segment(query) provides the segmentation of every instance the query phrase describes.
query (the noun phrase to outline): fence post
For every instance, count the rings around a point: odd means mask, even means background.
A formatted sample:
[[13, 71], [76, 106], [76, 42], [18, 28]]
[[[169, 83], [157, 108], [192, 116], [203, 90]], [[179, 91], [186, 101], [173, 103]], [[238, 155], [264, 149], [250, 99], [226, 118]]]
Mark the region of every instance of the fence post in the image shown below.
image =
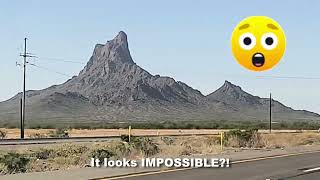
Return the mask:
[[128, 131], [129, 142], [131, 142], [131, 126], [129, 126]]
[[220, 132], [220, 137], [221, 147], [221, 151], [223, 151], [223, 141], [224, 137], [223, 139], [224, 135], [224, 132]]

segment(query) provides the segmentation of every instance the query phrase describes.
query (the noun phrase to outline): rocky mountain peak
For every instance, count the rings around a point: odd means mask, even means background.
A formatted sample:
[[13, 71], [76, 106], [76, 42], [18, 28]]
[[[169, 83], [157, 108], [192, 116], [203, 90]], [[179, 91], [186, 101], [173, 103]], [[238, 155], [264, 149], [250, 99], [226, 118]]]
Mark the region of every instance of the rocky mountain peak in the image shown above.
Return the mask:
[[129, 63], [134, 64], [134, 63], [131, 56], [128, 45], [127, 36], [123, 31], [120, 31], [117, 36], [113, 39], [109, 41], [107, 41], [107, 43], [99, 49], [100, 51], [97, 58], [99, 58], [105, 61], [121, 63]]
[[220, 91], [226, 92], [230, 91], [229, 92], [233, 91], [239, 93], [244, 92], [241, 88], [241, 87], [231, 83], [232, 82], [230, 82], [226, 80], [223, 85], [220, 89]]
[[127, 35], [121, 30], [116, 37], [105, 44], [96, 44], [93, 54], [85, 67], [78, 76], [69, 81], [63, 85], [62, 90], [69, 92], [75, 92], [86, 97], [92, 102], [97, 105], [112, 104], [116, 103], [121, 104], [127, 104], [138, 101], [145, 102], [154, 102], [177, 103], [185, 102], [194, 104], [198, 104], [203, 96], [200, 92], [189, 87], [182, 83], [176, 82], [173, 78], [157, 76], [154, 76], [139, 66], [135, 64], [131, 57], [128, 46]]
[[235, 105], [242, 105], [244, 106], [257, 104], [261, 104], [259, 100], [259, 97], [253, 96], [250, 94], [242, 90], [240, 86], [235, 85], [228, 81], [224, 81], [226, 82], [218, 89], [212, 93], [207, 96], [207, 99], [210, 101], [219, 101], [223, 102], [227, 104]]
[[98, 68], [102, 74], [105, 74], [106, 70], [107, 69], [111, 69], [109, 70], [113, 71], [117, 68], [119, 68], [124, 64], [135, 64], [131, 56], [128, 45], [127, 39], [127, 35], [122, 31], [120, 31], [117, 36], [113, 39], [106, 42], [108, 43], [104, 44], [96, 44], [92, 55], [90, 59], [84, 69], [80, 72], [79, 76], [83, 76], [85, 74], [92, 73], [92, 71], [98, 72], [97, 71]]
[[121, 31], [120, 31], [116, 37], [115, 37], [113, 41], [114, 41], [119, 44], [121, 44], [127, 46], [128, 46], [127, 38], [127, 34], [125, 32]]

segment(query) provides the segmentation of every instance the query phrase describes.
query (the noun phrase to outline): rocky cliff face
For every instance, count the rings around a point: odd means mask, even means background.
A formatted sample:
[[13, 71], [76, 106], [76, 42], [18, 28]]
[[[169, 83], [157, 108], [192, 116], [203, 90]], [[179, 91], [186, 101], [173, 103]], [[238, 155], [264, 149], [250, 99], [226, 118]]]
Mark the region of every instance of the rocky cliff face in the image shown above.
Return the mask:
[[105, 45], [100, 44], [96, 44], [93, 54], [84, 69], [80, 72], [78, 76], [73, 78], [69, 81], [61, 86], [61, 90], [66, 91], [75, 92], [83, 95], [96, 105], [113, 104], [126, 104], [135, 101], [149, 102], [150, 101], [163, 101], [167, 103], [186, 103], [197, 104], [204, 96], [198, 91], [191, 88], [180, 82], [176, 82], [173, 78], [157, 76], [152, 75], [134, 63], [130, 54], [127, 40], [127, 36], [124, 32], [120, 32], [113, 40], [109, 41]]

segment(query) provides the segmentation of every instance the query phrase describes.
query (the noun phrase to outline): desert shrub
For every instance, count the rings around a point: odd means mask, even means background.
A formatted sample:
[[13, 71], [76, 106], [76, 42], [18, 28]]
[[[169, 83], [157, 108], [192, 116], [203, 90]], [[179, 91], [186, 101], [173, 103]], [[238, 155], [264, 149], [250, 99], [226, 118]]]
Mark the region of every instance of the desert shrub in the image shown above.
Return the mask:
[[41, 129], [41, 125], [37, 124], [32, 124], [28, 126], [28, 128], [33, 129]]
[[174, 142], [174, 138], [170, 137], [161, 137], [161, 140], [167, 145], [172, 145]]
[[151, 156], [157, 154], [159, 152], [159, 148], [158, 144], [157, 144], [151, 139], [147, 137], [134, 137], [131, 141], [130, 143], [134, 146], [133, 147], [141, 151], [141, 153], [145, 156]]
[[41, 149], [34, 151], [31, 155], [36, 158], [39, 159], [44, 159], [42, 160], [47, 159], [53, 154], [54, 154], [55, 151], [52, 149], [47, 149], [41, 148]]
[[248, 142], [247, 143], [247, 147], [261, 148], [265, 147], [266, 144], [265, 143], [262, 139], [261, 134], [256, 131], [255, 131], [252, 135]]
[[198, 138], [188, 138], [184, 139], [181, 143], [180, 141], [179, 145], [181, 148], [180, 155], [185, 155], [190, 156], [190, 155], [199, 153], [199, 151], [197, 149], [202, 147], [203, 143], [203, 142], [198, 141]]
[[38, 139], [44, 138], [48, 137], [44, 134], [39, 133], [36, 133], [29, 135], [29, 138]]
[[15, 173], [17, 173], [26, 172], [28, 163], [29, 163], [30, 159], [26, 157], [26, 155], [13, 152], [9, 152], [9, 153], [4, 155], [1, 159], [1, 163], [3, 164], [6, 169], [6, 172], [10, 174]]
[[189, 156], [193, 154], [194, 152], [193, 148], [189, 145], [184, 145], [179, 155], [185, 156]]
[[59, 128], [54, 131], [50, 131], [49, 133], [49, 137], [56, 138], [65, 138], [69, 137], [68, 130], [69, 129]]
[[[158, 153], [159, 151], [159, 149], [158, 144], [157, 144], [151, 139], [147, 137], [139, 137], [131, 136], [130, 140], [132, 140], [129, 143], [129, 136], [127, 135], [121, 135], [121, 141], [124, 142], [128, 143], [127, 146], [122, 146], [125, 150], [125, 152], [132, 151], [130, 150], [135, 149], [139, 151], [144, 155], [147, 156], [151, 156]], [[122, 147], [120, 146], [117, 148], [121, 148]]]
[[206, 136], [205, 143], [206, 145], [211, 146], [218, 144], [222, 143], [221, 142], [221, 138], [218, 136], [208, 136], [207, 138]]
[[3, 130], [0, 130], [0, 139], [5, 139], [7, 135], [7, 132]]
[[225, 134], [224, 139], [225, 144], [234, 147], [252, 147], [255, 145], [257, 145], [261, 139], [257, 129], [253, 129], [241, 130], [237, 129], [235, 130], [231, 130]]
[[90, 152], [90, 156], [91, 158], [100, 159], [98, 160], [102, 161], [105, 159], [103, 158], [108, 158], [108, 159], [114, 156], [115, 154], [113, 152], [106, 148], [96, 148], [98, 149], [94, 149]]
[[43, 129], [53, 129], [57, 126], [55, 125], [49, 124], [46, 124], [39, 126]]
[[[125, 142], [129, 142], [129, 135], [121, 135], [120, 137], [121, 141]], [[131, 138], [131, 137], [130, 136], [130, 138]]]
[[117, 157], [121, 158], [121, 157], [130, 155], [130, 153], [134, 150], [134, 146], [133, 148], [132, 144], [125, 142], [121, 142], [119, 143], [115, 143], [110, 147]]
[[89, 149], [88, 147], [83, 145], [79, 145], [65, 144], [55, 149], [51, 155], [53, 157], [65, 157], [80, 156], [88, 151]]

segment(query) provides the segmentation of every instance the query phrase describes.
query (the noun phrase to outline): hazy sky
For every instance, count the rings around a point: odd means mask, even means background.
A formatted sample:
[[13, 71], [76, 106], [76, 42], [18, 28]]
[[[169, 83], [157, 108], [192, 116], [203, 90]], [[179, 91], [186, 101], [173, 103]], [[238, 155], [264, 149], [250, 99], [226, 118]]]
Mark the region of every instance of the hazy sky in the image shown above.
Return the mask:
[[[129, 45], [134, 61], [151, 73], [174, 77], [177, 80], [182, 81], [206, 94], [215, 90], [223, 84], [224, 80], [228, 80], [240, 86], [249, 93], [263, 97], [268, 97], [269, 91], [273, 93], [274, 98], [293, 108], [310, 110], [320, 113], [320, 60], [319, 56], [320, 48], [320, 5], [319, 1], [294, 1], [290, 0], [274, 1], [230, 1], [226, 0], [212, 1], [189, 0], [174, 1], [166, 0], [156, 1], [109, 1], [105, 0], [97, 1], [64, 0], [46, 1], [23, 1], [5, 0], [0, 2], [0, 80], [1, 84], [0, 93], [0, 100], [6, 100], [22, 90], [22, 70], [14, 64], [23, 60], [19, 55], [22, 50], [24, 37], [29, 38], [29, 52], [36, 54], [40, 59], [30, 60], [37, 65], [70, 75], [76, 75], [83, 67], [89, 58], [96, 43], [103, 43], [112, 38], [121, 30], [125, 31], [128, 35]], [[277, 67], [267, 72], [260, 73], [247, 71], [238, 65], [232, 56], [229, 43], [232, 30], [241, 19], [253, 15], [262, 15], [269, 16], [278, 21], [286, 32], [287, 42], [287, 48], [285, 56]], [[40, 89], [66, 81], [68, 77], [29, 65], [27, 75], [27, 89]], [[286, 79], [264, 78], [257, 76], [289, 76], [310, 77], [316, 79]], [[83, 64], [49, 61], [44, 58], [57, 58], [83, 62]]]

